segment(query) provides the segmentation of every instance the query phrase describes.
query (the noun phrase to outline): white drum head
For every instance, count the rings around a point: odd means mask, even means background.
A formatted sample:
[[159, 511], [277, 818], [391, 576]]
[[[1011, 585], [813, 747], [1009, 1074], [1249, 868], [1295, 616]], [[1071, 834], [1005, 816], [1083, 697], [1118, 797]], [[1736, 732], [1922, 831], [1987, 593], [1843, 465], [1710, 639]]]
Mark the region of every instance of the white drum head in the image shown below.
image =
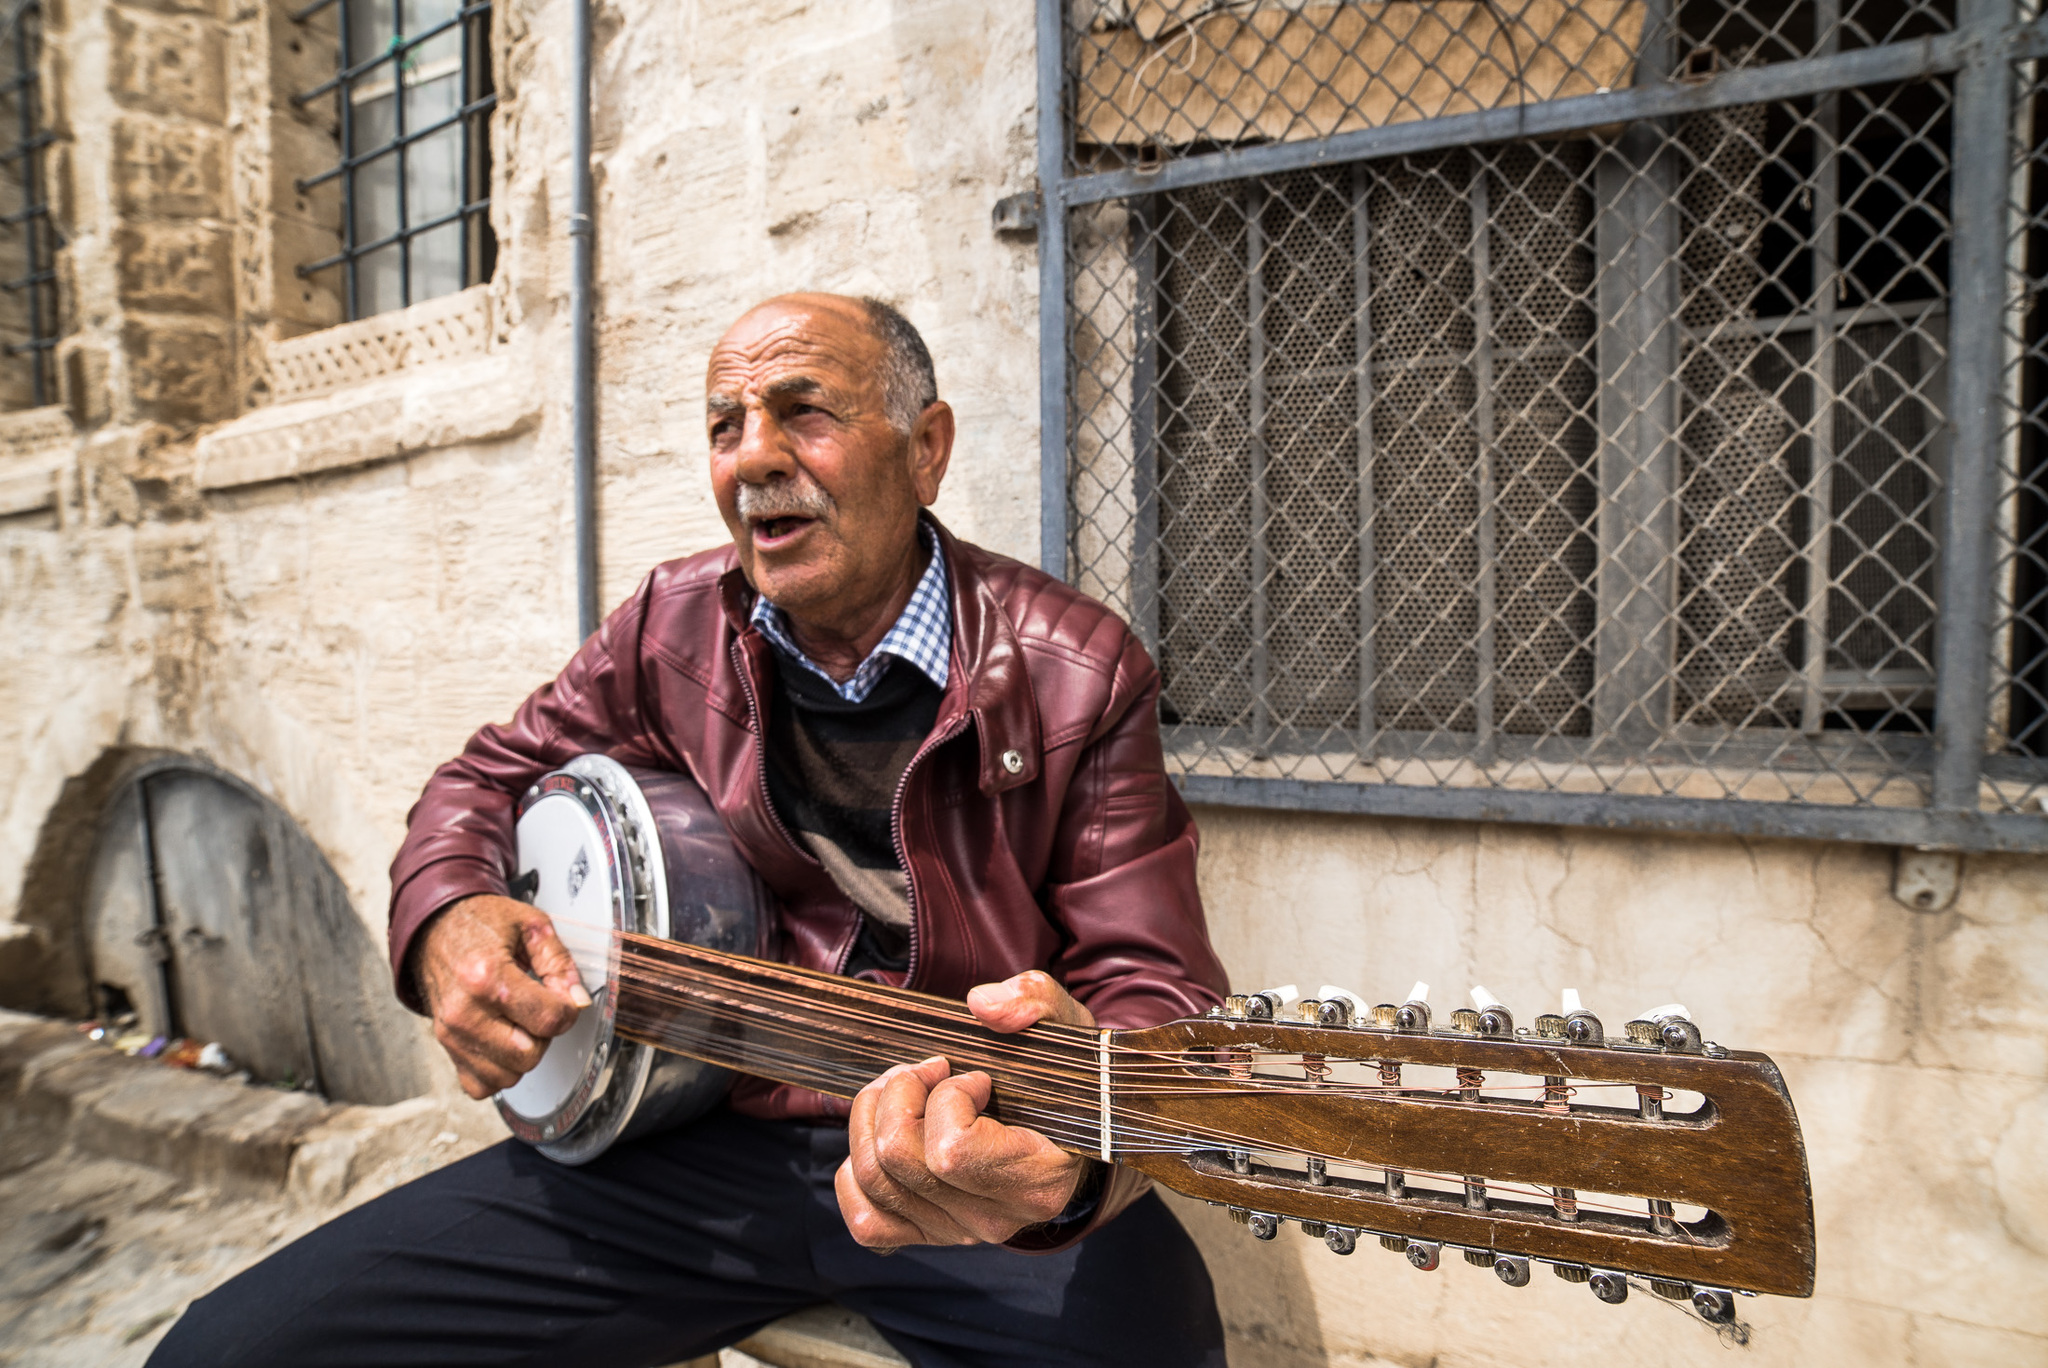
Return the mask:
[[540, 1064], [500, 1097], [520, 1117], [540, 1123], [561, 1108], [581, 1082], [605, 1030], [605, 1012], [596, 1009], [606, 989], [611, 946], [612, 907], [604, 871], [606, 836], [591, 810], [568, 792], [546, 794], [529, 809], [518, 826], [519, 865], [540, 875], [533, 903], [552, 917], [557, 934], [576, 961], [585, 988], [593, 997], [593, 1009], [582, 1013], [570, 1031], [548, 1043]]
[[523, 805], [516, 827], [518, 867], [536, 880], [531, 896], [534, 905], [549, 915], [593, 1000], [569, 1031], [548, 1043], [538, 1066], [496, 1097], [500, 1112], [517, 1136], [532, 1143], [552, 1142], [572, 1128], [610, 1080], [616, 1047], [612, 1031], [615, 1003], [608, 987], [613, 968], [614, 930], [628, 929], [632, 874], [621, 865], [622, 836], [611, 802], [585, 775], [559, 771], [544, 778]]

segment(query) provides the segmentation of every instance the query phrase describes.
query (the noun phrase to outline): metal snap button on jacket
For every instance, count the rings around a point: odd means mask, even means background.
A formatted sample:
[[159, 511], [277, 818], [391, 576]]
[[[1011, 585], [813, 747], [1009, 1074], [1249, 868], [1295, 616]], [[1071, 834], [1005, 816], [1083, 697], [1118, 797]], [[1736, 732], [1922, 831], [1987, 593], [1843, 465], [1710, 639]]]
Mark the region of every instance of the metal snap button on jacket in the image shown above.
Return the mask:
[[1002, 753], [1001, 762], [1006, 771], [1012, 774], [1020, 773], [1024, 766], [1023, 758], [1019, 750], [1011, 749]]

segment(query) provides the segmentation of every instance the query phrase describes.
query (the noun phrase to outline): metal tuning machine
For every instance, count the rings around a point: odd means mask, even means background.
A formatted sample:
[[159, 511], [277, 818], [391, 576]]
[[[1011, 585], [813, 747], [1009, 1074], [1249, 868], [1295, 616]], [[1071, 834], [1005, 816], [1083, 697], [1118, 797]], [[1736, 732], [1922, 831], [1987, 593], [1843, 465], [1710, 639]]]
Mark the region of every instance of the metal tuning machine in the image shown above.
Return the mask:
[[1290, 984], [1280, 987], [1267, 989], [1245, 996], [1243, 1014], [1246, 1020], [1263, 1021], [1278, 1020], [1299, 998], [1298, 985]]
[[1431, 1009], [1428, 1001], [1429, 985], [1419, 980], [1413, 987], [1407, 1001], [1395, 1011], [1393, 1024], [1397, 1030], [1407, 1033], [1427, 1033], [1431, 1028]]
[[1564, 1017], [1563, 1037], [1574, 1044], [1596, 1046], [1604, 1044], [1604, 1032], [1600, 1019], [1584, 1008], [1576, 989], [1565, 989], [1562, 995], [1562, 1006]]
[[1512, 1037], [1515, 1033], [1514, 1019], [1511, 1011], [1489, 990], [1482, 985], [1474, 985], [1470, 995], [1476, 1019], [1474, 1028], [1477, 1034], [1490, 1037]]

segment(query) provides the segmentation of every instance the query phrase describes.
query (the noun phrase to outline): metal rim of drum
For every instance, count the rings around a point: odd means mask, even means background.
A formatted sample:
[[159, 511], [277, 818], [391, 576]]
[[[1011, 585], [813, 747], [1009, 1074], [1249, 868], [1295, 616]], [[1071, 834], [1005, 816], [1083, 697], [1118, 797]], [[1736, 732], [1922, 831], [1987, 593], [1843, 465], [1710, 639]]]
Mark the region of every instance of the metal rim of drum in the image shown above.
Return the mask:
[[[611, 910], [614, 928], [667, 938], [669, 926], [667, 878], [652, 813], [636, 781], [623, 765], [603, 755], [587, 754], [544, 776], [516, 807], [515, 821], [540, 802], [563, 797], [579, 802], [599, 830], [612, 883]], [[558, 1162], [571, 1166], [590, 1161], [610, 1146], [630, 1122], [644, 1092], [654, 1052], [636, 1042], [621, 1040], [612, 1033], [617, 998], [609, 981], [600, 1000], [592, 1004], [603, 1013], [599, 1036], [579, 1080], [562, 1103], [545, 1117], [529, 1118], [516, 1113], [499, 1094], [496, 1107], [514, 1135]]]

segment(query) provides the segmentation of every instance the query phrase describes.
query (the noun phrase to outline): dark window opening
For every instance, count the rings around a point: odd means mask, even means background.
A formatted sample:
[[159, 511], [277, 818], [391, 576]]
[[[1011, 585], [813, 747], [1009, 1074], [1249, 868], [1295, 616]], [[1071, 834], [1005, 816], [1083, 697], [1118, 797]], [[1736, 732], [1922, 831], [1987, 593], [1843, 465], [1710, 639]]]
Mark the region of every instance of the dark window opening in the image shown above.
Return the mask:
[[7, 363], [0, 371], [0, 408], [16, 410], [58, 402], [53, 352], [59, 327], [55, 257], [58, 243], [46, 192], [46, 150], [54, 138], [41, 125], [41, 7], [37, 0], [19, 0], [0, 16], [0, 44], [6, 77], [0, 88], [0, 138], [9, 139], [0, 149], [0, 341]]

